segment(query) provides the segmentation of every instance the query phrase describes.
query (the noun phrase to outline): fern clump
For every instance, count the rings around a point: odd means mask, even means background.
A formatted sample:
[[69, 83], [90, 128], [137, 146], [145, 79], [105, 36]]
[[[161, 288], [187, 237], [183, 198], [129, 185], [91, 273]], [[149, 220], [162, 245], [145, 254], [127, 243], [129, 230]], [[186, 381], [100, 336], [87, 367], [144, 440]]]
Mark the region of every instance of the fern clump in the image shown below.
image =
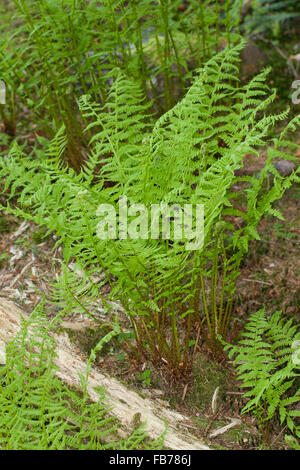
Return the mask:
[[[289, 142], [287, 135], [299, 125], [299, 117], [291, 121], [277, 138], [269, 142], [268, 133], [276, 122], [287, 117], [288, 111], [276, 116], [266, 116], [265, 110], [275, 97], [275, 91], [270, 92], [265, 84], [268, 71], [263, 72], [246, 85], [240, 86], [238, 78], [239, 58], [243, 43], [219, 53], [199, 69], [191, 87], [182, 100], [157, 120], [151, 115], [149, 102], [145, 101], [139, 84], [127, 78], [119, 68], [113, 71], [114, 80], [105, 105], [95, 103], [86, 95], [79, 100], [79, 107], [85, 119], [89, 121], [86, 132], [94, 131], [85, 165], [79, 174], [62, 164], [67, 141], [63, 127], [50, 143], [40, 138], [42, 149], [36, 148], [36, 158], [26, 157], [16, 143], [7, 158], [1, 162], [0, 176], [5, 180], [4, 191], [17, 202], [13, 209], [9, 203], [2, 208], [46, 226], [50, 232], [56, 232], [63, 247], [66, 266], [75, 257], [85, 275], [79, 280], [66, 269], [58, 284], [58, 303], [69, 312], [71, 308], [91, 316], [95, 304], [100, 303], [107, 313], [110, 328], [119, 325], [122, 344], [130, 355], [140, 361], [146, 359], [166, 367], [178, 380], [189, 374], [200, 334], [216, 355], [220, 345], [217, 335], [226, 336], [234, 304], [235, 287], [240, 264], [251, 240], [260, 238], [256, 228], [264, 214], [282, 217], [273, 205], [293, 182], [300, 180], [296, 172], [283, 178], [272, 164], [278, 156], [293, 159], [291, 154], [297, 146]], [[149, 216], [149, 208], [155, 204], [172, 206], [170, 218], [176, 219], [176, 208], [189, 204], [203, 206], [205, 215], [203, 237], [197, 249], [191, 250], [189, 245], [200, 241], [195, 236], [167, 237], [162, 225], [156, 237], [151, 236], [151, 227], [143, 225], [143, 216]], [[124, 200], [131, 206], [148, 208], [144, 214], [126, 212], [138, 236], [125, 236], [121, 226], [110, 240], [98, 236], [101, 217], [99, 206], [105, 204], [113, 207], [118, 217]], [[236, 172], [242, 167], [246, 153], [257, 155], [267, 143], [268, 158], [258, 177], [239, 177]], [[113, 306], [117, 299], [135, 336], [132, 342], [119, 323], [118, 313]], [[238, 193], [232, 188], [241, 182], [245, 185], [246, 206], [242, 211], [235, 203]], [[105, 280], [95, 285], [92, 275], [100, 269], [105, 273]], [[109, 283], [110, 293], [104, 299], [102, 286]], [[267, 189], [265, 184], [270, 173], [273, 177]], [[193, 228], [196, 224], [196, 216], [193, 212]], [[233, 223], [234, 219], [239, 221], [238, 227]]]
[[7, 85], [7, 106], [0, 111], [3, 116], [7, 133], [15, 135], [19, 117], [25, 105], [29, 115], [28, 123], [38, 121], [40, 130], [51, 138], [53, 134], [53, 121], [58, 129], [64, 122], [68, 141], [64, 159], [78, 171], [82, 165], [88, 140], [82, 131], [83, 122], [75, 104], [79, 95], [90, 93], [94, 100], [102, 103], [106, 102], [111, 82], [110, 73], [116, 67], [122, 69], [126, 76], [139, 81], [143, 94], [153, 100], [153, 111], [159, 115], [172, 107], [188, 86], [193, 69], [203, 63], [227, 43], [234, 44], [239, 36], [237, 30], [243, 0], [227, 0], [224, 4], [208, 0], [200, 2], [196, 0], [190, 1], [186, 12], [178, 12], [181, 0], [149, 0], [135, 1], [106, 0], [102, 3], [95, 0], [66, 0], [62, 2], [55, 0], [15, 0], [3, 6], [4, 14], [0, 27], [0, 45], [1, 77]]
[[243, 409], [242, 413], [252, 412], [256, 416], [265, 439], [269, 439], [269, 425], [271, 420], [278, 416], [281, 425], [286, 424], [291, 434], [287, 438], [287, 442], [293, 442], [292, 436], [300, 439], [300, 429], [299, 422], [300, 412], [296, 406], [300, 401], [299, 377], [300, 361], [299, 355], [300, 335], [299, 328], [293, 324], [292, 320], [286, 321], [281, 318], [281, 313], [277, 312], [269, 318], [266, 316], [265, 309], [261, 309], [251, 316], [242, 335], [243, 339], [236, 345], [225, 345], [225, 349], [229, 351], [229, 358], [234, 357], [234, 364], [237, 370], [238, 379], [242, 381], [242, 387], [247, 389], [243, 396], [249, 400]]
[[97, 403], [90, 402], [86, 389], [93, 353], [88, 362], [86, 375], [81, 377], [82, 388], [78, 390], [68, 388], [56, 375], [58, 369], [55, 363], [55, 343], [51, 336], [51, 325], [44, 312], [43, 304], [40, 304], [31, 315], [28, 321], [23, 320], [21, 329], [15, 338], [6, 347], [6, 364], [0, 367], [0, 448], [6, 450], [93, 450], [118, 449], [127, 450], [140, 448], [147, 449], [162, 448], [163, 437], [154, 442], [149, 441], [142, 425], [125, 439], [118, 436], [119, 422], [111, 413], [112, 409], [105, 398], [105, 391], [99, 392], [99, 399]]

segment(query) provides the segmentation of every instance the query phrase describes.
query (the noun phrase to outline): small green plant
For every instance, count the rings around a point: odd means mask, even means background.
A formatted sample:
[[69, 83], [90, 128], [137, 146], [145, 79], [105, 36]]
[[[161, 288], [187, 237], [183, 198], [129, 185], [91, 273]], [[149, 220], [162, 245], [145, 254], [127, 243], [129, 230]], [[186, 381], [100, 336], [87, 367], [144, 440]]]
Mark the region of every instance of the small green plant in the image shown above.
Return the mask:
[[144, 388], [150, 387], [151, 385], [151, 371], [150, 369], [146, 369], [141, 375], [142, 380], [142, 384]]
[[[270, 443], [270, 428], [273, 418], [278, 417], [281, 425], [286, 425], [291, 434], [287, 436], [287, 442], [291, 443], [300, 438], [300, 429], [299, 422], [300, 412], [296, 406], [300, 401], [299, 379], [300, 375], [300, 337], [299, 326], [293, 325], [292, 320], [286, 321], [281, 318], [281, 313], [277, 312], [269, 318], [266, 316], [265, 309], [261, 309], [250, 317], [243, 334], [243, 339], [236, 346], [225, 344], [225, 349], [229, 351], [229, 358], [234, 357], [234, 361], [237, 371], [238, 377], [242, 382], [242, 387], [247, 389], [243, 396], [249, 400], [243, 409], [242, 413], [252, 412], [256, 417], [265, 442]], [[298, 344], [298, 349], [294, 346]]]

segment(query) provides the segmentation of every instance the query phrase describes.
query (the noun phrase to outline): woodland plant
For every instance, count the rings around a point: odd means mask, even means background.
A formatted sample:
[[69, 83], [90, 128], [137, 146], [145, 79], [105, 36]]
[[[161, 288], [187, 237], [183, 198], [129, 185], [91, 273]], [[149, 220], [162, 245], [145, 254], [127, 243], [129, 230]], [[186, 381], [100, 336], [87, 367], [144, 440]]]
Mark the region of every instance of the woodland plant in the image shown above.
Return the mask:
[[245, 29], [253, 34], [264, 33], [273, 36], [278, 36], [283, 25], [299, 19], [300, 15], [300, 6], [298, 0], [252, 0], [251, 5], [251, 14], [247, 15], [245, 19]]
[[270, 317], [266, 316], [265, 309], [261, 309], [251, 316], [242, 335], [243, 339], [236, 345], [225, 344], [225, 349], [229, 351], [229, 358], [234, 357], [234, 364], [237, 370], [238, 379], [242, 381], [242, 388], [248, 389], [243, 396], [249, 400], [243, 409], [242, 413], [252, 412], [257, 418], [262, 435], [266, 443], [270, 444], [270, 427], [277, 416], [281, 425], [285, 424], [290, 433], [285, 437], [289, 444], [295, 447], [296, 440], [300, 438], [300, 428], [299, 423], [300, 411], [296, 405], [300, 403], [300, 390], [299, 386], [300, 370], [300, 335], [299, 326], [293, 325], [292, 320], [286, 321], [281, 317], [281, 312], [277, 312]]
[[202, 64], [225, 45], [236, 43], [242, 0], [212, 1], [191, 0], [184, 12], [178, 10], [182, 0], [146, 0], [138, 1], [107, 0], [103, 2], [80, 0], [13, 0], [14, 7], [7, 3], [1, 23], [0, 45], [1, 77], [7, 83], [8, 100], [5, 108], [0, 107], [8, 134], [15, 135], [17, 122], [15, 117], [24, 113], [39, 126], [38, 132], [51, 137], [54, 129], [64, 124], [68, 143], [63, 157], [78, 171], [83, 161], [89, 138], [83, 131], [86, 121], [80, 118], [76, 104], [78, 96], [89, 93], [94, 101], [105, 104], [111, 83], [110, 72], [116, 67], [120, 68], [127, 77], [139, 81], [144, 95], [153, 100], [152, 111], [159, 115], [172, 107], [190, 84], [192, 70]]
[[[85, 165], [79, 173], [63, 164], [67, 141], [64, 126], [50, 143], [40, 137], [41, 148], [36, 148], [35, 156], [26, 157], [16, 142], [8, 157], [1, 161], [0, 178], [5, 182], [3, 193], [14, 201], [13, 207], [9, 202], [2, 209], [45, 226], [59, 237], [57, 244], [63, 245], [65, 267], [56, 286], [56, 300], [61, 310], [67, 314], [75, 311], [92, 316], [94, 306], [101, 306], [107, 313], [107, 328], [118, 333], [113, 337], [135, 361], [147, 360], [164, 367], [178, 380], [185, 380], [190, 373], [196, 348], [204, 341], [216, 357], [222, 348], [218, 336], [225, 338], [234, 309], [234, 294], [241, 261], [247, 252], [249, 241], [260, 238], [256, 227], [265, 213], [282, 218], [274, 203], [294, 181], [300, 181], [297, 171], [286, 177], [281, 176], [272, 163], [277, 157], [291, 159], [297, 145], [288, 141], [288, 133], [299, 125], [299, 117], [294, 118], [276, 139], [268, 139], [270, 130], [278, 120], [286, 119], [288, 111], [276, 116], [264, 114], [277, 93], [268, 89], [265, 83], [268, 71], [263, 72], [242, 87], [238, 79], [239, 55], [244, 43], [225, 49], [200, 68], [189, 90], [181, 101], [156, 120], [139, 84], [127, 78], [119, 68], [113, 71], [113, 83], [104, 104], [95, 103], [86, 95], [80, 98], [79, 105], [83, 118], [90, 122], [85, 130], [87, 135], [93, 132]], [[182, 207], [186, 204], [203, 204], [205, 214], [203, 247], [193, 251], [186, 250], [188, 239], [179, 240], [147, 237], [136, 239], [98, 239], [97, 228], [100, 218], [96, 213], [100, 204], [112, 204], [118, 214], [120, 198], [125, 196], [130, 204], [165, 204]], [[268, 154], [265, 165], [257, 176], [238, 176], [246, 154], [258, 155], [267, 144]], [[76, 262], [84, 274], [81, 278], [67, 268], [71, 260]], [[237, 204], [238, 186], [242, 187], [246, 203], [242, 208]], [[101, 269], [106, 279], [97, 283], [92, 280]], [[131, 215], [128, 219], [139, 225], [140, 219]], [[110, 294], [103, 295], [103, 285], [109, 286]], [[129, 325], [134, 339], [127, 333]]]
[[86, 375], [80, 377], [82, 386], [80, 390], [71, 390], [56, 376], [57, 368], [55, 364], [55, 342], [51, 336], [51, 332], [58, 318], [50, 324], [41, 303], [31, 315], [28, 321], [23, 320], [21, 329], [15, 338], [6, 347], [6, 364], [0, 367], [0, 449], [5, 450], [100, 450], [111, 449], [118, 450], [143, 449], [162, 449], [163, 437], [154, 442], [149, 441], [142, 425], [124, 440], [117, 436], [120, 423], [111, 414], [111, 408], [107, 402], [103, 391], [99, 392], [99, 401], [95, 404], [88, 399], [87, 384], [93, 352], [88, 363]]

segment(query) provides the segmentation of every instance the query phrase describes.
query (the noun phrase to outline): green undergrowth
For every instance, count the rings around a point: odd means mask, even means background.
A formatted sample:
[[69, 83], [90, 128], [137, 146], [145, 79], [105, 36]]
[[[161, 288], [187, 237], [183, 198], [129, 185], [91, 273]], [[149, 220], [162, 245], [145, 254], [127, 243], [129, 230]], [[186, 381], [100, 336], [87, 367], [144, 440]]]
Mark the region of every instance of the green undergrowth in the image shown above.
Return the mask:
[[118, 430], [123, 427], [113, 415], [111, 407], [105, 397], [105, 392], [101, 389], [98, 402], [94, 403], [90, 401], [87, 390], [88, 377], [91, 364], [91, 355], [87, 365], [86, 374], [79, 374], [81, 383], [81, 389], [69, 388], [55, 375], [58, 369], [55, 363], [55, 344], [50, 335], [51, 326], [40, 304], [31, 315], [28, 321], [23, 320], [21, 329], [15, 338], [6, 347], [6, 364], [0, 367], [0, 420], [1, 424], [0, 435], [0, 448], [7, 450], [101, 450], [110, 449], [119, 450], [142, 449], [159, 449], [163, 444], [163, 437], [155, 442], [150, 442], [141, 424], [126, 439], [118, 437]]

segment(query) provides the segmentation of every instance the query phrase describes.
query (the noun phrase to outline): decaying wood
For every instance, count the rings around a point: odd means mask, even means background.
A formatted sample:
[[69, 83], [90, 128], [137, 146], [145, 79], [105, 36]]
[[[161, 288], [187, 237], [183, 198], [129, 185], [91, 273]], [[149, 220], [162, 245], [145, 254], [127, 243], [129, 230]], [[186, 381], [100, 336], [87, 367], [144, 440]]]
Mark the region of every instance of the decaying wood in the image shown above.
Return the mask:
[[[187, 433], [186, 426], [189, 422], [188, 418], [166, 407], [162, 401], [143, 397], [128, 388], [117, 380], [100, 373], [97, 369], [93, 368], [90, 374], [88, 385], [88, 394], [93, 401], [97, 401], [99, 396], [94, 388], [100, 386], [105, 388], [108, 402], [113, 406], [112, 412], [120, 421], [127, 430], [131, 429], [134, 425], [134, 417], [138, 412], [141, 416], [141, 421], [146, 423], [146, 428], [149, 437], [154, 439], [158, 437], [165, 431], [167, 422], [168, 428], [164, 440], [165, 447], [174, 450], [209, 450], [209, 448], [198, 439]], [[53, 333], [57, 346], [57, 356], [56, 363], [59, 369], [57, 373], [58, 377], [68, 385], [80, 387], [80, 381], [78, 373], [86, 373], [86, 361], [77, 354], [66, 333], [58, 335]], [[6, 343], [14, 337], [20, 328], [20, 316], [27, 317], [15, 304], [0, 297], [0, 341]], [[185, 429], [179, 432], [181, 426]]]

